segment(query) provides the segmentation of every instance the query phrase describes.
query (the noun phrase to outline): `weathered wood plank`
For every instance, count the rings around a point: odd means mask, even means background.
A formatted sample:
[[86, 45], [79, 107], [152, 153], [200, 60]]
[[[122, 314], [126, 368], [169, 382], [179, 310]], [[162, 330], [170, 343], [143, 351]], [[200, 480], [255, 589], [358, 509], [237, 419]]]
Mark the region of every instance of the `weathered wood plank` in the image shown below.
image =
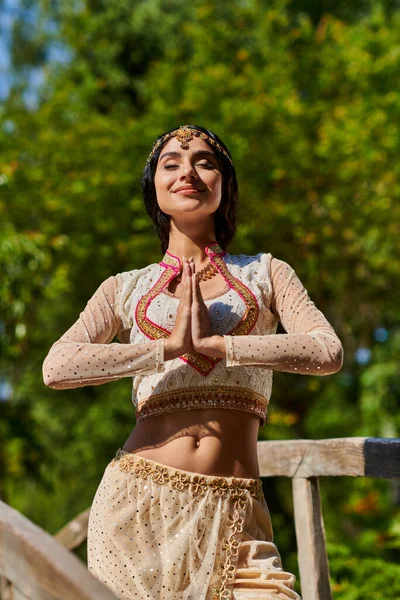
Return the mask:
[[87, 536], [88, 523], [90, 508], [78, 514], [74, 519], [69, 522], [59, 531], [53, 536], [62, 545], [70, 550], [74, 549], [81, 545], [86, 540]]
[[292, 478], [303, 478], [325, 476], [364, 476], [364, 456], [363, 449], [366, 438], [362, 437], [338, 438], [316, 440], [309, 440], [305, 439], [286, 441], [258, 441], [258, 456], [261, 476], [286, 476]]
[[400, 478], [400, 438], [366, 438], [364, 446], [365, 466], [365, 476], [391, 478]]
[[115, 596], [90, 573], [82, 562], [60, 544], [50, 535], [25, 518], [22, 514], [0, 501], [0, 574], [5, 576], [13, 585], [19, 594], [25, 596], [31, 600], [94, 600], [115, 600]]
[[329, 576], [329, 569], [326, 548], [325, 533], [322, 513], [318, 478], [313, 477], [309, 479], [301, 478], [294, 478], [292, 483], [294, 507], [296, 537], [298, 550], [298, 559], [301, 587], [301, 593], [303, 600], [332, 600], [332, 595]]
[[277, 476], [298, 477], [303, 478], [325, 476], [363, 476], [393, 478], [400, 477], [400, 438], [376, 438], [354, 437], [352, 438], [336, 438], [317, 440], [309, 440], [305, 439], [285, 441], [258, 441], [257, 446], [258, 457], [260, 468], [260, 473], [262, 477]]
[[12, 600], [12, 589], [11, 585], [6, 578], [0, 575], [0, 600]]
[[32, 598], [25, 595], [18, 589], [14, 587], [12, 587], [12, 595], [10, 596], [10, 600], [32, 600]]

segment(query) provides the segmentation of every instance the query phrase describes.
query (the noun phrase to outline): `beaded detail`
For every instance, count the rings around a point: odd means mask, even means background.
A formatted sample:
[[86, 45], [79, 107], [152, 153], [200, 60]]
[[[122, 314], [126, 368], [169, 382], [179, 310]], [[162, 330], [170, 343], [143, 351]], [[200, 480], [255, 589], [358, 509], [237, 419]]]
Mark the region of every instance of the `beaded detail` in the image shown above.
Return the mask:
[[[203, 298], [204, 302], [206, 302], [213, 299], [219, 298], [223, 296], [229, 292], [230, 288], [227, 284], [222, 291], [206, 298]], [[167, 289], [163, 289], [161, 293], [173, 298], [177, 299], [181, 299], [180, 298], [168, 290]]]
[[253, 390], [236, 386], [202, 386], [198, 388], [182, 388], [150, 395], [143, 404], [139, 404], [136, 411], [136, 421], [138, 422], [144, 419], [163, 414], [180, 411], [217, 408], [234, 409], [249, 412], [256, 415], [260, 418], [261, 426], [265, 425], [267, 421], [267, 408], [268, 404], [265, 397]]
[[241, 410], [255, 414], [260, 418], [261, 428], [267, 423], [267, 410], [268, 404], [264, 396], [254, 391], [245, 388], [230, 386], [203, 386], [198, 388], [182, 388], [151, 395], [143, 404], [139, 404], [136, 410], [136, 422], [163, 414], [167, 414], [173, 412], [199, 409], [222, 408]]
[[180, 126], [178, 129], [166, 134], [155, 143], [147, 159], [146, 163], [150, 162], [154, 154], [161, 145], [171, 138], [176, 137], [180, 143], [183, 150], [188, 150], [189, 146], [188, 142], [193, 140], [194, 137], [199, 137], [218, 149], [230, 162], [232, 164], [231, 158], [225, 149], [215, 140], [206, 134], [192, 127], [186, 126]]

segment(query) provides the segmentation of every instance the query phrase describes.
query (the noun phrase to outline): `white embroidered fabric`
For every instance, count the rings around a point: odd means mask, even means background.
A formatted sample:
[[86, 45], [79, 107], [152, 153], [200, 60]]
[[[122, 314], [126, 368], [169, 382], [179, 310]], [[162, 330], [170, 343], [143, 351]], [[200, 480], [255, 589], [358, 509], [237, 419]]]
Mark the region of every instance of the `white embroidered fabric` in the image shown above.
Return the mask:
[[[273, 370], [302, 374], [327, 375], [337, 372], [343, 364], [343, 347], [332, 326], [310, 298], [307, 291], [293, 269], [289, 264], [266, 253], [260, 253], [254, 256], [225, 254], [223, 259], [229, 276], [234, 276], [228, 290], [220, 296], [205, 301], [209, 311], [212, 333], [225, 336], [226, 358], [219, 360], [208, 373], [190, 364], [182, 358], [164, 361], [164, 338], [149, 339], [143, 331], [143, 319], [146, 319], [146, 327], [167, 333], [173, 330], [179, 300], [172, 295], [160, 292], [149, 298], [144, 316], [137, 310], [140, 299], [160, 280], [166, 268], [159, 263], [109, 277], [100, 285], [76, 321], [51, 348], [43, 364], [43, 376], [45, 384], [55, 389], [97, 385], [128, 376], [134, 377], [132, 399], [138, 410], [151, 398], [160, 394], [207, 390], [242, 389], [250, 392], [267, 405], [271, 395]], [[234, 282], [238, 280], [246, 286], [250, 298], [255, 299], [260, 311], [249, 335], [229, 335], [247, 317], [249, 303]], [[276, 334], [279, 319], [287, 334]], [[195, 408], [189, 401], [182, 408]], [[111, 342], [116, 336], [120, 343]]]
[[271, 277], [273, 293], [271, 300], [271, 310], [277, 315], [287, 334], [280, 334], [264, 336], [224, 336], [226, 348], [226, 367], [246, 364], [271, 367], [275, 370], [302, 374], [325, 375], [337, 372], [341, 368], [343, 361], [343, 347], [332, 326], [310, 298], [307, 291], [291, 266], [284, 261], [274, 258], [271, 262]]

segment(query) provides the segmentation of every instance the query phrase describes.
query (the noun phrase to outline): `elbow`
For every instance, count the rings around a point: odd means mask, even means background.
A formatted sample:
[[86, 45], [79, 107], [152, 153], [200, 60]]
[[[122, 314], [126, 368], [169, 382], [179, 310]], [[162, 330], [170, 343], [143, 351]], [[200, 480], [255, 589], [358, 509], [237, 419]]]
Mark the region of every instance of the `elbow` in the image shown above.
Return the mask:
[[344, 351], [343, 346], [340, 340], [338, 340], [338, 347], [336, 352], [334, 356], [334, 361], [335, 369], [334, 371], [335, 373], [341, 370], [343, 366], [344, 360]]
[[55, 377], [53, 376], [52, 371], [48, 368], [46, 364], [44, 362], [42, 370], [43, 381], [46, 386], [53, 389], [57, 389], [59, 383]]
[[65, 389], [68, 385], [68, 381], [61, 376], [61, 371], [59, 363], [60, 356], [58, 355], [61, 348], [57, 340], [50, 349], [42, 365], [42, 375], [44, 384], [51, 389]]
[[43, 381], [46, 386], [52, 389], [58, 390], [71, 388], [72, 386], [66, 380], [62, 380], [56, 377], [44, 370], [43, 371]]
[[62, 386], [60, 378], [57, 375], [56, 371], [52, 365], [52, 361], [50, 360], [48, 355], [43, 363], [42, 370], [42, 375], [44, 384], [48, 387], [54, 389], [60, 389]]
[[339, 339], [334, 350], [331, 354], [331, 359], [328, 364], [324, 365], [325, 374], [330, 375], [334, 374], [338, 372], [342, 369], [344, 360], [344, 352], [342, 344]]

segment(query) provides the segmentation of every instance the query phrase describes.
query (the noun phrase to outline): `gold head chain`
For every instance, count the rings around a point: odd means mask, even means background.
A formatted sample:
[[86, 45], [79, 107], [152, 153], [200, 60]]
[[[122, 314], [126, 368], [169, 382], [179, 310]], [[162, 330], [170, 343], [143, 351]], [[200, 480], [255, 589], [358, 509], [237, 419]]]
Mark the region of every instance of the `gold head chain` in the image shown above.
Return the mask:
[[223, 147], [215, 140], [203, 132], [190, 128], [187, 126], [182, 126], [177, 129], [165, 135], [157, 141], [150, 154], [146, 162], [149, 163], [159, 146], [172, 137], [176, 137], [181, 144], [181, 148], [185, 150], [189, 150], [189, 141], [192, 141], [194, 137], [199, 137], [214, 146], [232, 163], [232, 161], [229, 155]]

